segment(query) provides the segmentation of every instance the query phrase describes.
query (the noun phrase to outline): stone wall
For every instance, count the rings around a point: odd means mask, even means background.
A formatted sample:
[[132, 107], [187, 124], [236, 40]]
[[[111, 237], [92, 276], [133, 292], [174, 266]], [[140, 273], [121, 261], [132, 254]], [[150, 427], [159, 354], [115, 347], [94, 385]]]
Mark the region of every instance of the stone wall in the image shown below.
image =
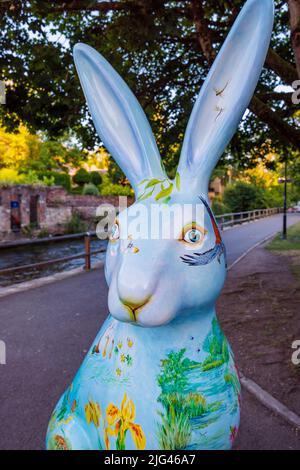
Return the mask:
[[7, 218], [5, 213], [5, 209], [0, 205], [0, 234], [1, 232], [3, 233], [7, 231]]
[[[38, 228], [46, 230], [50, 233], [62, 233], [64, 228], [64, 224], [71, 218], [72, 214], [77, 213], [85, 220], [90, 223], [95, 219], [97, 207], [103, 204], [111, 204], [117, 208], [119, 204], [119, 200], [118, 196], [85, 196], [68, 194], [62, 187], [32, 187], [23, 185], [0, 187], [0, 239], [8, 238], [12, 234], [11, 225], [11, 201], [19, 201], [19, 209], [21, 224], [21, 230], [30, 225], [30, 200], [31, 196], [38, 197], [37, 210], [37, 222]], [[128, 198], [128, 205], [133, 204], [133, 198]]]

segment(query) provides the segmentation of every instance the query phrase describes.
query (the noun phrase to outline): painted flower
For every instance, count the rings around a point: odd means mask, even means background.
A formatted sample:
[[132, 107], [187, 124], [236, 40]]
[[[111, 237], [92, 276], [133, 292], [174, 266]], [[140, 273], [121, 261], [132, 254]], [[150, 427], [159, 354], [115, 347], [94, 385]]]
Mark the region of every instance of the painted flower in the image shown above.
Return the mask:
[[120, 340], [117, 345], [118, 347], [118, 349], [122, 349], [122, 343]]
[[116, 371], [117, 376], [120, 377], [121, 376], [121, 372], [122, 372], [120, 368], [117, 368]]
[[106, 419], [109, 426], [112, 426], [120, 417], [120, 411], [114, 404], [110, 403], [107, 408], [106, 413]]
[[68, 440], [64, 437], [60, 435], [53, 435], [55, 436], [51, 438], [49, 443], [48, 444], [48, 449], [51, 450], [59, 450], [64, 451], [71, 450], [71, 446]]
[[127, 338], [127, 343], [129, 348], [131, 348], [132, 347], [134, 343], [133, 342], [130, 338]]
[[125, 444], [126, 434], [129, 429], [131, 435], [137, 449], [141, 450], [145, 449], [146, 443], [145, 435], [140, 425], [134, 423], [135, 415], [135, 407], [133, 401], [128, 398], [125, 392], [121, 405], [121, 409], [110, 403], [107, 408], [106, 413], [106, 419], [107, 425], [105, 429], [105, 441], [106, 449], [110, 448], [109, 436], [117, 437], [116, 444], [117, 450], [125, 450]]
[[95, 427], [99, 427], [100, 422], [101, 412], [99, 403], [90, 401], [85, 406], [85, 416], [88, 423], [89, 424], [94, 423]]
[[124, 363], [126, 359], [126, 357], [124, 353], [122, 353], [121, 358], [121, 362], [123, 362]]

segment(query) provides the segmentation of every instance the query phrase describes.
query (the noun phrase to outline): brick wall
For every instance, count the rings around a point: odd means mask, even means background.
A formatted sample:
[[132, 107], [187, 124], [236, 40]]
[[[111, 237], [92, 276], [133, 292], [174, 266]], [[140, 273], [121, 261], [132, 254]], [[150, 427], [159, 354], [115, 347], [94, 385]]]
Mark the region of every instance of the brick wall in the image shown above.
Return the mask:
[[[31, 196], [38, 196], [38, 203], [37, 208], [39, 228], [46, 229], [51, 233], [61, 233], [63, 226], [71, 217], [73, 213], [77, 212], [85, 220], [89, 222], [95, 219], [97, 207], [103, 204], [110, 204], [116, 207], [120, 206], [118, 196], [90, 196], [74, 195], [68, 194], [62, 187], [35, 187], [20, 185], [16, 186], [0, 187], [0, 239], [5, 237], [11, 234], [11, 201], [16, 200], [20, 201], [21, 228], [27, 227], [30, 223], [30, 200]], [[133, 198], [128, 198], [128, 205], [133, 204]]]

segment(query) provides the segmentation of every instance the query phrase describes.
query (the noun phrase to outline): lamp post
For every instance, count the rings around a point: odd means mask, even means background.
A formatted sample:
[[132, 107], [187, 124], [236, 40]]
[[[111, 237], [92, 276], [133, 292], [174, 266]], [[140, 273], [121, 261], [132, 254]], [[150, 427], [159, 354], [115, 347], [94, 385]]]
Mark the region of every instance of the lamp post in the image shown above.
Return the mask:
[[287, 238], [287, 159], [285, 162], [285, 167], [284, 186], [284, 204], [283, 223], [283, 239], [286, 240]]
[[287, 160], [285, 160], [284, 174], [284, 178], [279, 178], [278, 181], [279, 183], [284, 184], [284, 197], [283, 216], [283, 233], [282, 237], [285, 241], [287, 238], [287, 184], [293, 182], [293, 180], [289, 180], [287, 177], [287, 168], [288, 170]]

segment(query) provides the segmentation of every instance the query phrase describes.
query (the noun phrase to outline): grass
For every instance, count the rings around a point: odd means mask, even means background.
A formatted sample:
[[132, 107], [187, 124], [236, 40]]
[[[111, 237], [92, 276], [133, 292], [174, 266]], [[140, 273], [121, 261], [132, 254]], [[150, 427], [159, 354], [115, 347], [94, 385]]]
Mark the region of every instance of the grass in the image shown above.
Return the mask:
[[279, 252], [284, 253], [291, 259], [290, 264], [290, 268], [293, 275], [300, 281], [300, 221], [298, 223], [292, 226], [288, 229], [288, 233], [287, 240], [283, 240], [281, 234], [279, 234], [267, 245], [267, 249], [270, 250]]
[[176, 413], [173, 407], [170, 407], [169, 413], [167, 415], [161, 414], [162, 422], [158, 429], [158, 436], [161, 449], [166, 450], [178, 450], [185, 449], [189, 442], [191, 434], [191, 429], [188, 416], [182, 413]]
[[290, 227], [288, 230], [287, 240], [283, 240], [281, 234], [276, 235], [276, 237], [267, 245], [267, 249], [270, 250], [275, 251], [273, 250], [279, 251], [300, 250], [300, 222], [298, 222], [298, 223]]

